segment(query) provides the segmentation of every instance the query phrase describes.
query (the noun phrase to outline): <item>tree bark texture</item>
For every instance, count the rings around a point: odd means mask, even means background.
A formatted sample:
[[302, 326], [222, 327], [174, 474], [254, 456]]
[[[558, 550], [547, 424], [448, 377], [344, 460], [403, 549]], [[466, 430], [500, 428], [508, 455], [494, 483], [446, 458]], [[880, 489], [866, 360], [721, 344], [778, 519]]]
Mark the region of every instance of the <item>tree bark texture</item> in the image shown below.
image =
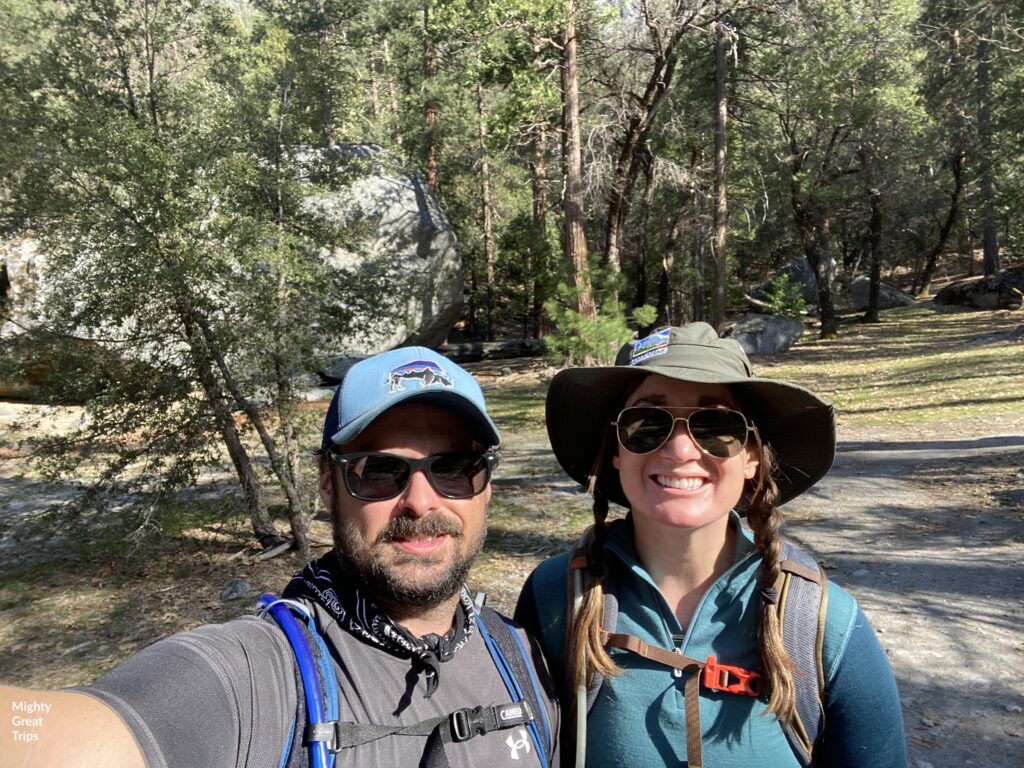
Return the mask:
[[437, 165], [436, 106], [431, 94], [433, 86], [432, 80], [435, 70], [435, 55], [430, 18], [430, 5], [429, 0], [423, 6], [424, 52], [423, 66], [424, 86], [428, 94], [424, 106], [426, 179], [429, 187], [436, 193], [437, 189], [438, 173]]
[[223, 393], [217, 383], [209, 353], [200, 333], [186, 310], [182, 309], [179, 313], [191, 354], [203, 392], [211, 408], [237, 475], [245, 497], [254, 534], [262, 546], [267, 547], [277, 542], [280, 538], [269, 516], [263, 495], [261, 484], [242, 441]]
[[[727, 191], [727, 153], [728, 149], [727, 118], [728, 104], [726, 84], [726, 56], [723, 24], [720, 20], [716, 23], [714, 48], [715, 60], [715, 98], [716, 104], [714, 130], [715, 144], [715, 174], [714, 249], [715, 281], [711, 313], [711, 324], [720, 335], [724, 331], [726, 294], [726, 255], [728, 214]], [[720, 9], [722, 0], [718, 0], [715, 5]]]
[[879, 311], [879, 302], [881, 271], [881, 242], [883, 219], [880, 190], [873, 187], [869, 190], [870, 212], [867, 243], [869, 266], [869, 297], [868, 306], [862, 322], [875, 323], [880, 322]]
[[590, 278], [585, 229], [581, 139], [579, 123], [579, 88], [577, 66], [575, 20], [575, 0], [568, 0], [566, 26], [562, 53], [563, 117], [563, 157], [565, 177], [564, 216], [564, 250], [577, 296], [577, 310], [585, 322], [592, 322], [597, 318]]
[[999, 269], [998, 235], [997, 230], [995, 204], [995, 188], [992, 165], [991, 110], [991, 91], [989, 57], [991, 46], [991, 22], [983, 10], [982, 15], [982, 28], [977, 47], [976, 73], [977, 105], [978, 150], [980, 169], [980, 194], [983, 213], [982, 243], [983, 249], [983, 275], [988, 276], [994, 275]]
[[485, 291], [486, 299], [487, 340], [493, 342], [496, 338], [495, 315], [496, 298], [494, 289], [495, 283], [496, 251], [493, 230], [493, 213], [487, 145], [487, 131], [484, 89], [482, 83], [477, 84], [477, 104], [478, 132], [480, 159], [481, 209], [486, 281]]
[[548, 333], [547, 321], [544, 304], [546, 298], [544, 279], [550, 268], [548, 260], [547, 216], [548, 212], [546, 168], [547, 133], [544, 121], [539, 119], [533, 131], [533, 160], [531, 164], [533, 244], [529, 254], [528, 274], [533, 275], [531, 290], [530, 312], [532, 319], [532, 335], [539, 339]]
[[953, 189], [950, 193], [950, 202], [947, 214], [940, 228], [936, 242], [927, 254], [924, 267], [920, 276], [917, 281], [916, 295], [920, 297], [927, 296], [930, 292], [931, 284], [939, 257], [944, 250], [958, 218], [959, 205], [963, 189], [963, 166], [965, 157], [962, 143], [955, 145], [950, 152], [949, 163], [954, 182]]
[[666, 39], [650, 15], [645, 14], [654, 61], [643, 91], [637, 98], [630, 101], [634, 106], [624, 128], [619, 153], [613, 167], [606, 212], [604, 263], [613, 271], [621, 271], [621, 239], [626, 210], [641, 167], [637, 157], [639, 150], [644, 146], [657, 114], [670, 92], [677, 60], [676, 50], [689, 25], [682, 22]]

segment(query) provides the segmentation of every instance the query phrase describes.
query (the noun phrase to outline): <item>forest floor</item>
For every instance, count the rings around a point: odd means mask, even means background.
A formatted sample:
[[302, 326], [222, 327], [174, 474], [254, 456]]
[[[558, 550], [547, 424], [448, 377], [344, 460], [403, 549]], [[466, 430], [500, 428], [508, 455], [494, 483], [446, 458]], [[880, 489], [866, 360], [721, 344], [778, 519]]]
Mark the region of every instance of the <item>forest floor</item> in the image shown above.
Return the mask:
[[[787, 535], [818, 558], [830, 577], [854, 594], [875, 626], [899, 681], [912, 768], [1018, 768], [1024, 764], [1024, 694], [1018, 684], [1024, 653], [1024, 338], [1012, 333], [1024, 324], [1022, 312], [935, 312], [929, 303], [884, 313], [879, 326], [844, 321], [839, 340], [817, 340], [810, 332], [787, 354], [753, 359], [758, 374], [801, 382], [837, 405], [840, 444], [834, 470], [815, 488], [787, 505]], [[31, 437], [35, 430], [75, 429], [81, 412], [0, 402], [0, 681], [49, 688], [86, 682], [139, 648], [173, 632], [251, 612], [256, 595], [280, 589], [301, 564], [289, 555], [259, 562], [227, 465], [210, 468], [200, 483], [158, 512], [159, 535], [131, 537], [123, 521], [131, 499], [71, 522], [45, 511], [82, 490], [77, 482], [47, 483], [30, 464]], [[480, 379], [505, 440], [485, 548], [470, 577], [471, 587], [487, 592], [489, 605], [509, 611], [527, 574], [543, 558], [567, 549], [589, 521], [589, 505], [552, 458], [543, 427], [543, 392], [555, 369], [539, 358], [467, 365]], [[248, 583], [246, 597], [222, 600], [222, 590], [235, 579]], [[329, 522], [316, 520], [313, 535], [330, 540]]]

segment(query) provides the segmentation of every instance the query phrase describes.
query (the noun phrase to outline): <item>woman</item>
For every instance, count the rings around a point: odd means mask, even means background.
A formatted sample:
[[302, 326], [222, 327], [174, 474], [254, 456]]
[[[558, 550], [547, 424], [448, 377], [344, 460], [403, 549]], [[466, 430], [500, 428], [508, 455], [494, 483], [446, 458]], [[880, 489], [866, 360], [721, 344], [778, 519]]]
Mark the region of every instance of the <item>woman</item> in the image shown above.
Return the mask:
[[[566, 369], [554, 377], [547, 397], [547, 426], [554, 453], [565, 470], [593, 494], [594, 527], [573, 552], [541, 563], [524, 586], [515, 617], [542, 641], [552, 666], [565, 682], [566, 723], [578, 723], [577, 765], [595, 766], [788, 767], [813, 765], [852, 768], [906, 765], [902, 718], [893, 675], [875, 634], [851, 595], [827, 581], [815, 562], [780, 539], [781, 505], [809, 488], [829, 470], [836, 450], [833, 408], [799, 386], [755, 377], [741, 346], [701, 322], [654, 333], [621, 349], [614, 367]], [[625, 520], [607, 522], [609, 501], [629, 508]]]

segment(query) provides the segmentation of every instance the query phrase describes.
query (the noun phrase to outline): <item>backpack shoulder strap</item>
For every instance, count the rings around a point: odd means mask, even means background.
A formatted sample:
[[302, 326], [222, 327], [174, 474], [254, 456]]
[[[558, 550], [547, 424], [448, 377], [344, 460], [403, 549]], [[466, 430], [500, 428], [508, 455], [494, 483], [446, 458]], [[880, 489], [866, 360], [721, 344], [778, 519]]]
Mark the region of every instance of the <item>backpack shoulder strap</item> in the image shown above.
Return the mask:
[[533, 714], [532, 721], [527, 724], [527, 730], [533, 741], [539, 757], [543, 766], [549, 765], [553, 757], [554, 740], [543, 693], [532, 658], [519, 635], [508, 619], [490, 608], [484, 607], [479, 612], [481, 630], [490, 653], [514, 701], [526, 701]]
[[[306, 725], [302, 732], [304, 742], [308, 747], [310, 768], [327, 768], [334, 763], [330, 755], [328, 730], [337, 724], [340, 713], [339, 686], [329, 652], [315, 625], [314, 617], [301, 604], [291, 600], [280, 599], [269, 593], [258, 598], [257, 607], [260, 616], [269, 616], [280, 626], [291, 646], [296, 663], [301, 689], [295, 727], [305, 719]], [[297, 730], [285, 746], [281, 766], [295, 766], [296, 756], [303, 751], [295, 749]], [[297, 621], [296, 614], [305, 621]]]
[[783, 541], [778, 609], [784, 647], [796, 667], [793, 677], [796, 694], [796, 717], [784, 730], [796, 756], [805, 767], [811, 765], [813, 748], [820, 738], [825, 727], [823, 703], [825, 680], [822, 659], [824, 627], [828, 599], [827, 576], [813, 557], [789, 542]]

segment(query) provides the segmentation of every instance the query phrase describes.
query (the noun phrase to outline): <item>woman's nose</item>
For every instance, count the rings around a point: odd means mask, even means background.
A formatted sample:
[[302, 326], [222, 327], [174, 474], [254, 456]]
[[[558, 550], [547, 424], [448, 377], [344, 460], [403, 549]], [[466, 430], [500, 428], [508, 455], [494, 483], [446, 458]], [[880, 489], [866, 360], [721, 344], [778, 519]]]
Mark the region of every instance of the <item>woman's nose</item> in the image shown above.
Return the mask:
[[659, 450], [660, 455], [682, 461], [700, 459], [703, 455], [699, 448], [691, 436], [685, 421], [679, 418], [674, 424], [672, 433]]

